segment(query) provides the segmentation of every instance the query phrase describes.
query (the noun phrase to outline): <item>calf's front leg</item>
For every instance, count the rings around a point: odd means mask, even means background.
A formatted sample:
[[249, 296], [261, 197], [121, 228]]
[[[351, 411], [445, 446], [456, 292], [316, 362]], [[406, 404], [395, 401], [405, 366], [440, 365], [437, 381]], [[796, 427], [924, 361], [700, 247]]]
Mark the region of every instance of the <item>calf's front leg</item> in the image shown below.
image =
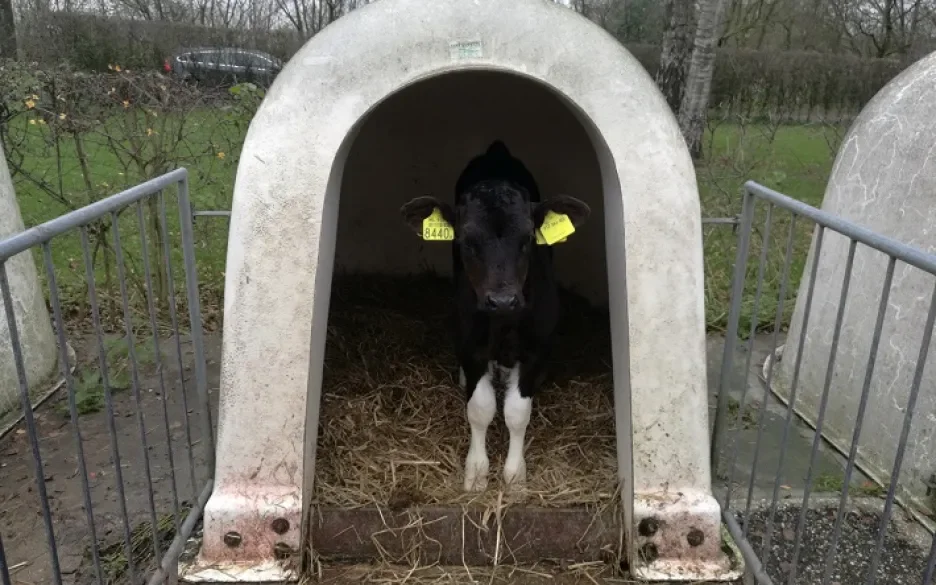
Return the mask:
[[518, 362], [507, 374], [506, 392], [504, 402], [504, 419], [509, 432], [509, 446], [504, 468], [504, 478], [508, 488], [520, 489], [526, 484], [526, 466], [524, 453], [525, 441], [525, 435], [532, 411], [532, 384], [527, 379], [526, 374], [521, 381], [521, 366]]
[[485, 364], [464, 364], [463, 368], [468, 398], [467, 415], [471, 430], [470, 444], [465, 464], [464, 491], [481, 491], [486, 490], [490, 463], [486, 450], [486, 433], [496, 413], [496, 399], [492, 379], [492, 374]]

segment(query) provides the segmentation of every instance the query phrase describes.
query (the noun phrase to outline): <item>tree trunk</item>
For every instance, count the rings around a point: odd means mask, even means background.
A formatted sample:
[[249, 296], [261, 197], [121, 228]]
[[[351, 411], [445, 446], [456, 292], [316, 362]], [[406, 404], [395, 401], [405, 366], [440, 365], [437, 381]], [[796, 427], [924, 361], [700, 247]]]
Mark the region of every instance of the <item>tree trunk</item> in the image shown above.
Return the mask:
[[692, 155], [696, 159], [701, 158], [703, 136], [712, 80], [715, 64], [715, 46], [717, 42], [726, 0], [701, 0], [699, 4], [698, 23], [684, 91], [678, 117], [680, 127]]
[[664, 32], [660, 62], [655, 81], [663, 93], [674, 114], [678, 115], [685, 85], [688, 65], [692, 49], [691, 23], [692, 17], [692, 0], [667, 0], [664, 9], [664, 20], [666, 27]]
[[17, 56], [16, 52], [17, 48], [12, 0], [0, 0], [0, 59], [6, 58], [15, 59]]

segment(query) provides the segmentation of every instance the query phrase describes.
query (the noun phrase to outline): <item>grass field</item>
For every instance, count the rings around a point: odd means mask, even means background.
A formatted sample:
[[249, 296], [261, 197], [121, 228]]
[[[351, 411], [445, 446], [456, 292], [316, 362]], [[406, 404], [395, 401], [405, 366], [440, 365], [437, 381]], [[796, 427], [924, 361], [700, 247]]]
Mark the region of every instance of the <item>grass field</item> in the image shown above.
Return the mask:
[[[741, 213], [741, 186], [748, 180], [754, 180], [813, 206], [820, 206], [840, 138], [846, 128], [823, 126], [739, 127], [735, 125], [722, 125], [709, 133], [707, 155], [697, 168], [703, 217], [728, 217]], [[786, 243], [791, 222], [789, 213], [776, 211], [772, 213], [762, 296], [755, 316], [752, 305], [760, 252], [762, 248], [767, 206], [762, 203], [755, 210], [755, 229], [751, 239], [744, 301], [741, 317], [741, 332], [747, 334], [752, 317], [759, 329], [773, 327], [782, 278]], [[704, 244], [707, 326], [711, 331], [725, 328], [728, 316], [732, 272], [735, 259], [737, 235], [727, 225], [705, 226]], [[796, 222], [789, 274], [790, 281], [781, 326], [788, 323], [795, 303], [790, 301], [797, 293], [811, 239], [813, 224], [801, 220]]]
[[[83, 173], [75, 145], [70, 141], [50, 142], [39, 131], [25, 127], [20, 151], [30, 153], [18, 162], [24, 172], [16, 174], [15, 183], [26, 226], [39, 224], [75, 207], [140, 182], [170, 158], [191, 171], [191, 194], [195, 209], [229, 209], [236, 167], [246, 125], [206, 113], [203, 118], [190, 116], [185, 122], [185, 140], [152, 145], [148, 161], [155, 160], [161, 164], [133, 164], [142, 157], [129, 158], [102, 136], [86, 138], [84, 146], [88, 163]], [[740, 188], [744, 181], [751, 178], [813, 205], [820, 204], [841, 129], [825, 126], [741, 126], [721, 123], [708, 131], [706, 158], [696, 166], [704, 217], [729, 217], [740, 213]], [[735, 235], [729, 226], [710, 226], [705, 228], [706, 303], [708, 328], [715, 330], [723, 328], [727, 318], [731, 271], [735, 252]], [[221, 218], [199, 218], [195, 226], [200, 284], [208, 322], [215, 322], [221, 304], [228, 221]], [[86, 291], [78, 236], [58, 238], [52, 248], [54, 262], [66, 300], [81, 304]], [[757, 322], [765, 326], [773, 321], [788, 218], [776, 213], [766, 279], [765, 300], [757, 312]], [[810, 226], [799, 224], [791, 273], [794, 295], [809, 245]], [[136, 213], [126, 213], [119, 219], [124, 245], [130, 258], [141, 249]], [[173, 247], [173, 265], [181, 267], [181, 251]], [[140, 264], [130, 261], [127, 272], [140, 275]], [[170, 238], [177, 233], [177, 220], [169, 220]], [[761, 244], [755, 235], [751, 255], [755, 258]], [[744, 323], [749, 323], [752, 307], [745, 307]], [[174, 198], [166, 198], [170, 211], [174, 211]], [[50, 187], [64, 196], [57, 198], [50, 194]], [[164, 152], [169, 146], [186, 152]], [[164, 132], [183, 132], [174, 126]], [[751, 273], [757, 270], [754, 262], [749, 263]], [[130, 300], [140, 301], [142, 292]], [[792, 309], [792, 303], [787, 303], [787, 315]], [[159, 140], [158, 134], [147, 139]]]

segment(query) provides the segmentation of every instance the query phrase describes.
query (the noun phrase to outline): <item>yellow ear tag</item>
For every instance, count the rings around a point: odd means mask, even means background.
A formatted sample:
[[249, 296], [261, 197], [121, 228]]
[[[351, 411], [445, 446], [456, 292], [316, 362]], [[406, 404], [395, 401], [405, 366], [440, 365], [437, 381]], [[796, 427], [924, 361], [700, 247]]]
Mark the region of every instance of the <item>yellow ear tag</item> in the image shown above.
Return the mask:
[[423, 226], [422, 235], [424, 240], [429, 241], [450, 241], [454, 240], [454, 229], [444, 218], [439, 208], [434, 208], [431, 214], [423, 220], [422, 228]]
[[543, 223], [536, 232], [536, 240], [538, 245], [552, 245], [566, 241], [567, 237], [572, 234], [575, 230], [573, 223], [566, 214], [559, 214], [552, 211], [548, 211], [545, 217]]

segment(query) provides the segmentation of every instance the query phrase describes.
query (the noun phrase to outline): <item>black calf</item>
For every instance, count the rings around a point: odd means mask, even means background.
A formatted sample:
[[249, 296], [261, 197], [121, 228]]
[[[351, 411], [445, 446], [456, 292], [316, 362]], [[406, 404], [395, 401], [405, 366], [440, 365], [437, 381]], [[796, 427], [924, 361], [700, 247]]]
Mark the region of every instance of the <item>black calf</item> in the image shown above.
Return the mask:
[[558, 196], [541, 201], [537, 183], [521, 161], [512, 156], [502, 141], [493, 142], [485, 153], [472, 159], [457, 180], [454, 207], [430, 197], [418, 197], [400, 209], [406, 221], [422, 234], [423, 222], [436, 208], [454, 229], [453, 272], [456, 289], [456, 351], [468, 400], [467, 412], [473, 435], [466, 462], [465, 490], [486, 488], [489, 462], [485, 446], [486, 431], [496, 412], [494, 384], [505, 387], [504, 415], [511, 437], [503, 475], [508, 484], [525, 482], [524, 439], [531, 410], [531, 400], [544, 375], [559, 314], [559, 302], [550, 246], [538, 244], [536, 235], [549, 214], [564, 214], [576, 229], [583, 224], [591, 212], [586, 204], [570, 196]]

